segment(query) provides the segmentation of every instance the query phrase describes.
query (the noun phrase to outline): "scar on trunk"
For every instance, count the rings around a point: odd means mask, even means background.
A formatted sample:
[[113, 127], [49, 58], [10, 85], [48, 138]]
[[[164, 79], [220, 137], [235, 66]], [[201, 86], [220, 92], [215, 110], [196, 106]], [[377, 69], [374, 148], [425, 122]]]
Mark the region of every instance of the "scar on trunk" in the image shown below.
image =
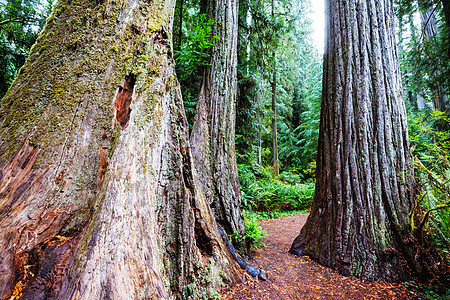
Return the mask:
[[100, 189], [103, 183], [105, 173], [109, 162], [108, 161], [107, 152], [108, 152], [106, 148], [100, 147], [100, 155], [98, 173], [98, 182], [97, 187]]
[[131, 110], [130, 105], [131, 105], [134, 87], [136, 80], [135, 74], [131, 74], [125, 77], [125, 81], [123, 87], [119, 85], [119, 89], [115, 100], [114, 105], [116, 109], [116, 119], [120, 124], [123, 130], [128, 126]]

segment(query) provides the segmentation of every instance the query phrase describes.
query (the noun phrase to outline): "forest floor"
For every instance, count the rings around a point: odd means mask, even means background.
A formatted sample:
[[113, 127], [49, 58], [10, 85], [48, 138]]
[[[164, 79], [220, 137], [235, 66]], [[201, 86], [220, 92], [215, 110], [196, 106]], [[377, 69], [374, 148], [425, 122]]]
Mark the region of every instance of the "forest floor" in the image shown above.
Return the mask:
[[277, 219], [260, 221], [260, 225], [268, 234], [262, 239], [266, 247], [253, 251], [253, 259], [248, 262], [267, 271], [270, 277], [266, 282], [253, 278], [247, 274], [243, 274], [243, 283], [226, 288], [221, 294], [221, 299], [301, 299], [337, 299], [341, 300], [354, 299], [420, 299], [418, 296], [401, 285], [378, 282], [369, 283], [363, 282], [353, 277], [345, 277], [340, 275], [334, 270], [321, 266], [307, 257], [298, 257], [288, 253], [288, 249], [307, 219], [307, 214], [300, 214]]

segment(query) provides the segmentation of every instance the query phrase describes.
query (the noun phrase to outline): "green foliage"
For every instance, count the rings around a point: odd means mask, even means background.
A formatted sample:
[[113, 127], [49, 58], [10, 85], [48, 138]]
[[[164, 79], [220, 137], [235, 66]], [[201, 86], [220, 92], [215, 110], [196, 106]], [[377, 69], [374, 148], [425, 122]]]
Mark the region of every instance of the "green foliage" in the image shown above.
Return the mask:
[[444, 124], [448, 129], [450, 122], [450, 118], [446, 117], [444, 113], [438, 111], [434, 111], [429, 114], [423, 113], [410, 117], [409, 124], [410, 141], [415, 159], [415, 173], [416, 179], [419, 184], [419, 204], [423, 215], [419, 223], [414, 228], [419, 231], [427, 229], [431, 235], [436, 246], [445, 254], [447, 258], [450, 258], [450, 156], [450, 130], [444, 131], [435, 130], [435, 123]]
[[[450, 107], [450, 103], [447, 98], [450, 94], [450, 31], [446, 22], [441, 0], [418, 0], [417, 2], [406, 0], [397, 0], [397, 16], [399, 23], [399, 37], [400, 63], [402, 74], [403, 85], [405, 92], [414, 107], [417, 107], [416, 98], [423, 98], [426, 105], [444, 111]], [[414, 23], [420, 13], [421, 19], [421, 25]], [[429, 30], [424, 30], [426, 25]]]
[[49, 14], [51, 7], [51, 1], [45, 5], [39, 0], [7, 0], [0, 3], [0, 95], [0, 99], [2, 98], [11, 84], [21, 66], [24, 64], [29, 52], [45, 22], [45, 18]]
[[258, 219], [252, 214], [248, 214], [248, 213], [244, 211], [245, 234], [246, 240], [247, 238], [250, 242], [250, 247], [257, 249], [265, 246], [261, 239], [262, 237], [267, 236], [266, 231], [262, 229], [260, 225], [258, 223]]
[[450, 297], [450, 289], [448, 289], [444, 292], [435, 291], [434, 289], [430, 288], [426, 290], [424, 294], [425, 298], [425, 299], [436, 300], [448, 300]]
[[280, 181], [289, 183], [289, 184], [293, 185], [301, 183], [304, 179], [304, 175], [300, 173], [300, 174], [297, 173], [292, 170], [288, 170], [281, 172], [278, 178]]
[[435, 300], [445, 300], [450, 298], [450, 288], [446, 287], [432, 285], [430, 284], [426, 285], [422, 284], [419, 284], [414, 281], [409, 281], [411, 282], [404, 282], [402, 283], [406, 288], [415, 292], [416, 294], [423, 295], [424, 299]]
[[248, 241], [250, 246], [255, 249], [257, 249], [265, 246], [261, 239], [262, 237], [267, 236], [266, 231], [263, 230], [258, 223], [258, 219], [256, 218], [254, 214], [249, 213], [249, 211], [244, 210], [244, 214], [245, 236], [243, 236], [238, 232], [236, 231], [231, 235], [228, 236], [233, 245], [237, 242], [240, 243], [244, 241]]
[[208, 65], [208, 59], [210, 55], [209, 49], [213, 44], [217, 37], [212, 35], [212, 26], [215, 22], [211, 19], [207, 20], [206, 15], [202, 13], [187, 34], [187, 41], [181, 45], [181, 51], [175, 51], [175, 58], [177, 63], [182, 71], [183, 75], [190, 76], [194, 75], [200, 67]]
[[264, 220], [274, 219], [299, 214], [307, 213], [308, 212], [307, 208], [302, 210], [282, 211], [254, 211], [244, 210], [244, 213], [248, 216], [253, 218], [259, 221]]
[[305, 167], [315, 160], [317, 155], [318, 140], [320, 123], [320, 110], [322, 87], [322, 70], [320, 69], [321, 65], [316, 59], [316, 64], [310, 66], [309, 74], [306, 75], [305, 81], [302, 85], [303, 107], [300, 113], [300, 119], [298, 127], [296, 128], [298, 143], [300, 150], [299, 154], [302, 158], [302, 162], [301, 166]]
[[184, 31], [184, 39], [179, 50], [175, 50], [176, 69], [182, 89], [184, 104], [188, 120], [191, 126], [192, 126], [195, 113], [197, 100], [200, 87], [203, 67], [209, 65], [209, 57], [211, 56], [210, 49], [217, 37], [212, 34], [212, 27], [215, 22], [211, 19], [207, 19], [204, 13], [189, 23], [186, 31]]
[[322, 84], [322, 60], [312, 42], [311, 35], [311, 21], [307, 16], [310, 9], [309, 1], [275, 1], [274, 13], [272, 17], [272, 1], [257, 1], [247, 0], [240, 3], [239, 19], [238, 68], [238, 89], [236, 130], [237, 134], [236, 147], [238, 154], [238, 162], [251, 165], [257, 161], [262, 165], [272, 165], [272, 132], [271, 83], [273, 71], [277, 72], [276, 104], [277, 108], [278, 153], [281, 170], [306, 168], [308, 164], [316, 158]]
[[310, 206], [314, 195], [314, 183], [292, 184], [281, 182], [283, 181], [271, 179], [266, 170], [259, 168], [257, 175], [253, 171], [258, 167], [238, 164], [239, 173], [239, 177], [241, 185], [241, 198], [243, 207], [250, 210], [265, 211], [300, 210]]
[[222, 299], [220, 294], [218, 293], [219, 292], [213, 291], [209, 297], [209, 299], [214, 300], [220, 300]]

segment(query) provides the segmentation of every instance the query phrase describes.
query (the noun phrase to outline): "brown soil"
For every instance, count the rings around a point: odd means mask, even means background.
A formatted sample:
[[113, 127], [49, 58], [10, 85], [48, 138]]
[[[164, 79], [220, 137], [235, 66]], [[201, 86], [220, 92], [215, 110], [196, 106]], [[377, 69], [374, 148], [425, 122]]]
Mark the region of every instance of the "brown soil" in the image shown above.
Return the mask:
[[260, 225], [266, 231], [268, 236], [264, 237], [263, 241], [266, 247], [253, 252], [254, 257], [249, 263], [267, 271], [270, 277], [266, 282], [251, 277], [243, 272], [243, 283], [222, 290], [221, 299], [227, 299], [337, 299], [341, 300], [354, 299], [418, 299], [417, 295], [409, 291], [399, 284], [390, 284], [381, 282], [365, 283], [353, 277], [345, 277], [340, 275], [334, 270], [321, 266], [307, 257], [298, 257], [288, 253], [289, 247], [306, 221], [307, 213], [278, 219], [261, 221]]

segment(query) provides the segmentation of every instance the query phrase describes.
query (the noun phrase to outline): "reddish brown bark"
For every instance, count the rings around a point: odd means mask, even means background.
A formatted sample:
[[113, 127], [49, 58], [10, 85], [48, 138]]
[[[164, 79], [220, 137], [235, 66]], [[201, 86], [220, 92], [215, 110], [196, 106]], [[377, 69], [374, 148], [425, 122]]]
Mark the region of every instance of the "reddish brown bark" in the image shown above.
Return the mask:
[[368, 280], [379, 280], [396, 281], [406, 279], [418, 274], [429, 274], [429, 261], [412, 236], [408, 216], [414, 202], [414, 188], [405, 109], [403, 99], [394, 27], [393, 1], [358, 1], [328, 0], [328, 34], [324, 65], [323, 96], [322, 101], [315, 195], [310, 215], [300, 234], [293, 243], [290, 251], [295, 254], [308, 255], [320, 263], [338, 269], [343, 275], [352, 275]]
[[235, 101], [237, 89], [237, 25], [238, 3], [234, 0], [209, 1], [208, 17], [214, 20], [213, 34], [219, 37], [212, 48], [210, 64], [206, 69], [199, 96], [195, 121], [191, 137], [191, 143], [196, 168], [198, 172], [202, 189], [207, 201], [211, 205], [217, 220], [228, 234], [244, 235], [244, 225], [242, 212], [240, 206], [240, 187], [238, 179], [235, 152]]
[[209, 207], [201, 193], [193, 166], [180, 90], [174, 71], [171, 46], [172, 0], [151, 2], [138, 0], [124, 2], [62, 1], [57, 3], [29, 58], [0, 105], [0, 298], [47, 299], [160, 299], [190, 297], [206, 294], [237, 277], [237, 267], [223, 243]]

